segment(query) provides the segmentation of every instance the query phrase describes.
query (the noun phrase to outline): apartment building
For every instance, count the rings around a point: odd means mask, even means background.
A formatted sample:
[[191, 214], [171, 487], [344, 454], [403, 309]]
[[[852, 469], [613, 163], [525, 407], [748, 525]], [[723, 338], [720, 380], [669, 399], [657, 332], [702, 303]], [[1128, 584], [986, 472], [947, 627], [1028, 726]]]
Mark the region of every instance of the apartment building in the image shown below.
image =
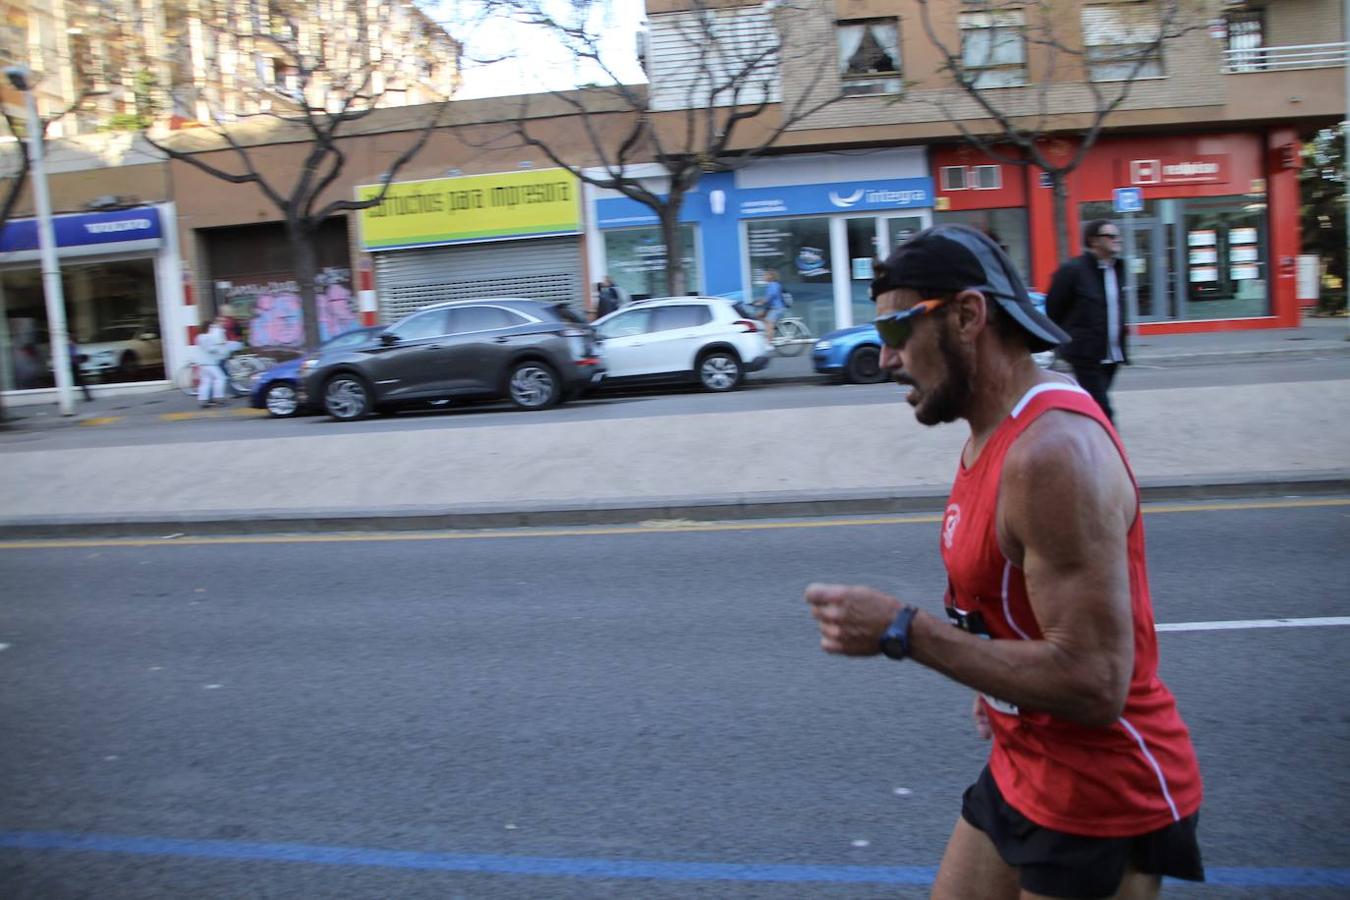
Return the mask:
[[[997, 0], [798, 0], [781, 3], [649, 0], [645, 59], [656, 107], [674, 114], [694, 101], [689, 72], [701, 70], [695, 32], [724, 34], [730, 46], [781, 47], [753, 73], [785, 110], [808, 94], [841, 98], [788, 129], [769, 156], [743, 167], [706, 176], [686, 216], [697, 289], [713, 293], [758, 292], [766, 269], [776, 269], [795, 298], [794, 310], [818, 333], [865, 319], [870, 260], [929, 223], [964, 222], [989, 230], [1003, 242], [1035, 287], [1044, 290], [1059, 262], [1054, 199], [1049, 177], [1004, 139], [998, 117], [1038, 135], [1037, 146], [1056, 166], [1075, 156], [1101, 108], [1113, 107], [1096, 141], [1066, 180], [1065, 221], [1073, 253], [1082, 222], [1113, 213], [1114, 189], [1139, 187], [1144, 204], [1127, 222], [1134, 246], [1132, 312], [1145, 333], [1290, 326], [1298, 323], [1294, 262], [1299, 252], [1297, 171], [1301, 138], [1344, 117], [1345, 25], [1338, 0], [1199, 2], [1164, 0], [1078, 0], [1050, 6]], [[632, 264], [622, 247], [645, 243], [650, 268], [652, 227], [629, 202], [607, 196], [596, 199], [592, 265], [612, 271]], [[963, 130], [996, 146], [994, 156], [969, 141]], [[953, 80], [959, 76], [978, 91], [978, 98]]]
[[[84, 92], [91, 93], [73, 114], [50, 128], [53, 137], [109, 128], [135, 128], [156, 120], [178, 127], [196, 121], [230, 120], [258, 113], [298, 111], [302, 101], [324, 109], [357, 91], [374, 98], [372, 106], [385, 107], [426, 103], [453, 93], [459, 83], [460, 45], [412, 3], [321, 0], [306, 3], [287, 0], [1, 0], [5, 25], [0, 34], [0, 63], [26, 65], [38, 75], [36, 93], [40, 113], [46, 117], [68, 108]], [[5, 86], [0, 92], [6, 110], [22, 114], [22, 99]]]

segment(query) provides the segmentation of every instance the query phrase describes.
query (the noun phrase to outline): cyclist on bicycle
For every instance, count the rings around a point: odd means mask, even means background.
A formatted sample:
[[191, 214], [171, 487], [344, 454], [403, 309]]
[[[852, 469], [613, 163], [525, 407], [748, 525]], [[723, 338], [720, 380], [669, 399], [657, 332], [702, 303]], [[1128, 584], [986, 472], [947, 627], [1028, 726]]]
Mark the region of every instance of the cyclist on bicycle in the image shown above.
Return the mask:
[[783, 289], [776, 270], [770, 269], [765, 272], [764, 277], [766, 284], [763, 300], [757, 301], [752, 305], [763, 308], [760, 317], [765, 323], [765, 331], [766, 339], [772, 344], [777, 323], [784, 315], [786, 308]]

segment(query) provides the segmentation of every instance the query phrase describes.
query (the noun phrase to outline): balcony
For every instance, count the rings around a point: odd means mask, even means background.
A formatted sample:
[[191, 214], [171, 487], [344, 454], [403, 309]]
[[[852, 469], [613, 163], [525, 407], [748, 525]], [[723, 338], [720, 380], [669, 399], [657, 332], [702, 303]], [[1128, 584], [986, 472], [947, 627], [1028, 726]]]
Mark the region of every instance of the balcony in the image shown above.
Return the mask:
[[1346, 64], [1347, 42], [1228, 49], [1222, 53], [1222, 72], [1227, 73], [1238, 73], [1295, 70], [1340, 67]]

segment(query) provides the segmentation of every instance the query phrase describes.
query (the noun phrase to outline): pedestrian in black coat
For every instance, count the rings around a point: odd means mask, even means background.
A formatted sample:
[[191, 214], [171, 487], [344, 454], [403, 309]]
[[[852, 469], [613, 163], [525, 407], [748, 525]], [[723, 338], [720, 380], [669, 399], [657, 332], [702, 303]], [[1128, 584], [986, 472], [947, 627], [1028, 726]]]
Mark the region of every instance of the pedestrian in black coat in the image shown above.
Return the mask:
[[1092, 395], [1109, 418], [1115, 420], [1108, 393], [1119, 365], [1128, 363], [1128, 315], [1126, 307], [1124, 265], [1120, 258], [1121, 234], [1119, 227], [1109, 220], [1094, 220], [1084, 227], [1085, 253], [1066, 262], [1055, 272], [1046, 302], [1046, 313], [1071, 336], [1071, 342], [1059, 349], [1060, 356], [1071, 366], [1080, 385]]

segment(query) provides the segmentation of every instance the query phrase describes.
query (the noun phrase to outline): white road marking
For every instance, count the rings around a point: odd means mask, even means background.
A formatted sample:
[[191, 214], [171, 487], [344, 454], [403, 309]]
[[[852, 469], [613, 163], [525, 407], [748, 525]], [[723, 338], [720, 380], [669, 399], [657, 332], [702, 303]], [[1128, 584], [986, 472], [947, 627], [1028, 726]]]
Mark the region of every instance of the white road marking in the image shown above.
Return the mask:
[[1239, 630], [1273, 628], [1350, 626], [1350, 616], [1338, 616], [1334, 617], [1319, 617], [1241, 620], [1171, 623], [1160, 623], [1156, 625], [1157, 632], [1173, 632]]

